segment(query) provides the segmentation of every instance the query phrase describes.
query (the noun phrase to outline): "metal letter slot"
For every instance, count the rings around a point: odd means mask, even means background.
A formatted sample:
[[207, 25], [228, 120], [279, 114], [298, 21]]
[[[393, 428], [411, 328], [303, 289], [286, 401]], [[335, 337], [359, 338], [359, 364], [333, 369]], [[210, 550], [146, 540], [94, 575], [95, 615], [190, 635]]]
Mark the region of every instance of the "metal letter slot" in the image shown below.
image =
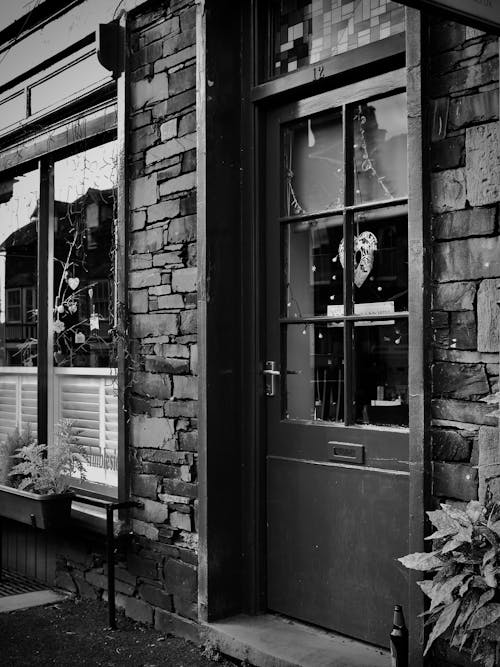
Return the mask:
[[364, 464], [364, 446], [359, 444], [355, 444], [333, 441], [328, 442], [330, 450], [329, 455], [329, 459], [333, 461], [356, 464]]
[[278, 364], [274, 361], [265, 361], [263, 373], [265, 377], [265, 395], [269, 397], [275, 396], [276, 394], [277, 377], [280, 377], [280, 372], [277, 368]]

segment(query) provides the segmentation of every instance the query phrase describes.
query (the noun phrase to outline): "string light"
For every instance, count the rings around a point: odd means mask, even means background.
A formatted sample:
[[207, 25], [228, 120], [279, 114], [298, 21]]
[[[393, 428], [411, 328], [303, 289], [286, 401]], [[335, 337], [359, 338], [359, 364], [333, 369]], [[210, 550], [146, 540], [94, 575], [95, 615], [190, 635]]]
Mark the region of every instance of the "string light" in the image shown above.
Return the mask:
[[[376, 179], [384, 193], [388, 198], [393, 199], [394, 197], [383, 181], [386, 178], [383, 176], [379, 176], [375, 168], [368, 152], [365, 127], [367, 120], [366, 116], [363, 114], [361, 105], [359, 105], [357, 112], [354, 116], [354, 119], [359, 121], [360, 147], [362, 156], [361, 171], [368, 172]], [[360, 194], [359, 189], [355, 193]]]

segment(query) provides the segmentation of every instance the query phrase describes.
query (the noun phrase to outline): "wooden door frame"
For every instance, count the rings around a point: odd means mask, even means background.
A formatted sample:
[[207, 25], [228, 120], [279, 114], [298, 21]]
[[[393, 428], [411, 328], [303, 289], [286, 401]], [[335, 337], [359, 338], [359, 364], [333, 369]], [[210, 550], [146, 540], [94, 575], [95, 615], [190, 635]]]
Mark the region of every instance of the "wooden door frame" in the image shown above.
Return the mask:
[[[262, 324], [263, 320], [258, 297], [265, 283], [262, 230], [257, 221], [263, 221], [262, 189], [259, 185], [259, 165], [262, 159], [263, 117], [269, 104], [290, 99], [290, 95], [304, 97], [334, 87], [340, 79], [352, 74], [352, 61], [347, 57], [340, 69], [333, 68], [326, 79], [315, 81], [312, 67], [302, 73], [258, 86], [255, 77], [258, 46], [255, 31], [256, 0], [250, 0], [247, 4], [243, 22], [242, 131], [243, 153], [242, 166], [245, 176], [242, 192], [242, 224], [243, 316], [245, 324], [241, 341], [243, 387], [242, 402], [247, 407], [242, 417], [242, 433], [244, 484], [244, 571], [248, 582], [244, 594], [246, 610], [253, 614], [266, 611], [265, 598], [265, 492], [263, 402], [261, 371], [263, 356]], [[422, 169], [413, 173], [409, 183], [409, 328], [412, 333], [409, 352], [410, 440], [410, 490], [409, 541], [410, 551], [422, 551], [424, 547], [424, 510], [428, 506], [430, 454], [430, 388], [429, 367], [430, 270], [429, 251], [430, 229], [424, 222], [429, 219], [429, 189], [427, 181], [429, 152], [425, 145], [426, 126], [423, 84], [425, 80], [421, 56], [426, 50], [426, 28], [419, 11], [407, 7], [406, 55], [408, 72], [407, 79], [408, 109], [408, 148], [412, 163], [421, 163]], [[410, 578], [410, 607], [407, 611], [407, 621], [410, 632], [410, 663], [416, 667], [423, 664], [423, 623], [418, 616], [424, 609], [424, 597], [414, 582], [419, 578], [412, 574]], [[393, 54], [389, 59], [397, 68], [398, 57]]]
[[[263, 421], [262, 342], [263, 319], [258, 297], [266, 280], [262, 258], [262, 201], [259, 186], [263, 118], [269, 105], [319, 93], [360, 77], [353, 55], [346, 57], [317, 81], [312, 67], [259, 87], [255, 74], [259, 51], [254, 25], [257, 0], [235, 3], [228, 0], [202, 0], [197, 8], [197, 82], [198, 146], [198, 315], [200, 354], [199, 389], [199, 615], [205, 621], [244, 611], [254, 614], [265, 612], [265, 470]], [[414, 332], [410, 354], [410, 550], [423, 551], [424, 518], [429, 474], [429, 394], [428, 359], [429, 283], [428, 233], [423, 220], [428, 219], [428, 187], [421, 172], [411, 173], [409, 215], [411, 226], [409, 249], [412, 265], [410, 273], [410, 328]], [[408, 142], [413, 161], [419, 160], [427, 174], [428, 150], [424, 145], [421, 46], [425, 49], [419, 11], [407, 8], [408, 105], [410, 118]], [[406, 616], [410, 627], [411, 665], [422, 665], [423, 627], [417, 616], [423, 609], [423, 596], [412, 582], [411, 606]], [[236, 330], [231, 340], [217, 322], [230, 305], [236, 320]], [[402, 66], [405, 53], [390, 53], [383, 61], [387, 71]], [[224, 399], [230, 387], [232, 400], [237, 397], [234, 414], [228, 415]], [[223, 433], [215, 427], [221, 405], [225, 405]], [[231, 263], [221, 250], [232, 246]], [[221, 362], [233, 374], [220, 375]], [[369, 78], [371, 64], [365, 64], [362, 72]], [[219, 201], [225, 201], [223, 220]], [[232, 19], [231, 31], [226, 25]]]

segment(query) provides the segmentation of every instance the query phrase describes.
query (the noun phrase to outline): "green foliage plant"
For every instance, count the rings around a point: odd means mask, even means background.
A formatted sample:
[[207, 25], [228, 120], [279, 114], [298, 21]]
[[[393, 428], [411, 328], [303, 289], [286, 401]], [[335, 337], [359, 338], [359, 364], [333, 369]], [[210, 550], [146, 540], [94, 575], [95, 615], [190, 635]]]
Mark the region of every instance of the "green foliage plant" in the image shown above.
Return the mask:
[[486, 667], [493, 667], [498, 664], [497, 660], [500, 643], [500, 592], [499, 588], [500, 564], [500, 505], [495, 503], [486, 507], [476, 501], [470, 501], [465, 511], [443, 503], [440, 509], [426, 513], [436, 530], [427, 539], [433, 542], [432, 552], [416, 553], [397, 559], [407, 568], [432, 573], [433, 577], [417, 583], [430, 600], [430, 607], [425, 613], [428, 622], [432, 627], [424, 654], [428, 652], [435, 640], [448, 631], [450, 646], [460, 649], [469, 648], [473, 659]]
[[71, 420], [62, 420], [56, 427], [56, 443], [49, 450], [45, 444], [38, 444], [34, 439], [18, 449], [14, 456], [19, 462], [13, 466], [9, 474], [20, 479], [18, 486], [19, 489], [41, 494], [58, 494], [68, 492], [71, 484], [71, 477], [78, 475], [81, 479], [85, 479], [85, 465], [87, 461], [83, 446], [79, 444]]
[[13, 432], [8, 435], [5, 441], [0, 443], [0, 484], [4, 485], [17, 487], [20, 480], [10, 474], [14, 464], [14, 457], [16, 451], [31, 444], [35, 441], [29, 422], [21, 432], [16, 426]]

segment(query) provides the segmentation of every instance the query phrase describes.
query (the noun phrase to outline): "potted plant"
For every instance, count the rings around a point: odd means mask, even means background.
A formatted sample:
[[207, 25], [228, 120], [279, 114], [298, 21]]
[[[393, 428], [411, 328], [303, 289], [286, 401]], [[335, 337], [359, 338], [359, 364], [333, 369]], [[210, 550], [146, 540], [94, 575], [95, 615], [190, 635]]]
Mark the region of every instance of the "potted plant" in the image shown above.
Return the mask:
[[86, 459], [82, 446], [78, 444], [71, 420], [64, 420], [58, 424], [56, 444], [49, 450], [45, 444], [38, 444], [28, 427], [21, 433], [16, 429], [0, 448], [0, 507], [0, 514], [5, 517], [43, 529], [64, 525], [70, 515], [72, 499], [74, 495], [70, 490], [71, 477], [77, 475], [84, 480]]
[[446, 504], [441, 504], [441, 509], [427, 513], [436, 531], [426, 539], [433, 541], [433, 551], [413, 554], [397, 559], [405, 566], [411, 569], [430, 572], [433, 576], [417, 583], [431, 602], [425, 614], [428, 618], [427, 623], [433, 625], [424, 654], [428, 652], [434, 641], [446, 632], [450, 646], [460, 649], [469, 649], [472, 659], [487, 667], [493, 667], [498, 664], [500, 641], [500, 591], [499, 587], [500, 567], [500, 505], [493, 504], [486, 507], [476, 501], [471, 501], [464, 511]]

